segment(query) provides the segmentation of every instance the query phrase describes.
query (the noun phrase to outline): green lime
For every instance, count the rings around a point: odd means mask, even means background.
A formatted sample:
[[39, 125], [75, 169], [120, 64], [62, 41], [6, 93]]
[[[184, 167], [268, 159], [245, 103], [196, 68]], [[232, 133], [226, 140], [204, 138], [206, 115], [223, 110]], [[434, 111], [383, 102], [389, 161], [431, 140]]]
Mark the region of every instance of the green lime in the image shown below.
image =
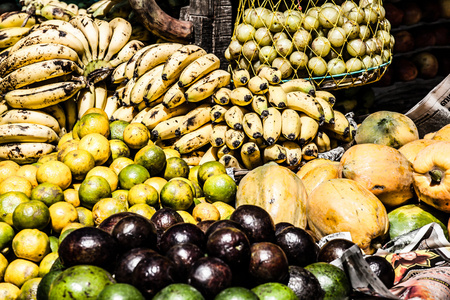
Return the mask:
[[37, 290], [37, 299], [44, 300], [48, 300], [49, 298], [49, 293], [52, 282], [58, 277], [61, 272], [62, 274], [62, 270], [54, 270], [56, 271], [51, 271], [42, 277], [42, 279], [39, 284]]
[[163, 187], [160, 194], [160, 199], [162, 207], [168, 207], [174, 210], [185, 210], [189, 208], [193, 204], [194, 198], [194, 193], [190, 185], [186, 182], [178, 179], [174, 179], [174, 180], [167, 182]]
[[143, 166], [138, 164], [131, 164], [129, 165], [128, 165], [120, 171], [119, 176], [119, 182], [122, 189], [126, 189], [127, 190], [131, 189], [134, 185], [142, 183], [149, 178], [150, 178], [150, 174], [148, 170]]
[[47, 205], [48, 207], [57, 202], [64, 201], [64, 193], [60, 186], [56, 184], [48, 182], [43, 182], [34, 188], [31, 192], [31, 199], [33, 200], [37, 200], [41, 201]]
[[169, 285], [162, 289], [154, 296], [152, 300], [204, 300], [204, 298], [200, 292], [195, 288], [189, 284], [179, 283], [175, 283]]
[[298, 298], [292, 289], [291, 289], [286, 285], [281, 283], [275, 282], [268, 282], [254, 287], [251, 291], [255, 293], [257, 297], [257, 299], [264, 300], [282, 299], [285, 300], [294, 300], [298, 299]]
[[12, 218], [13, 213], [16, 207], [21, 203], [26, 202], [30, 200], [24, 193], [20, 192], [8, 192], [1, 195], [0, 196], [0, 221], [6, 222], [7, 223], [12, 226], [13, 225]]
[[205, 182], [203, 186], [203, 192], [205, 197], [207, 201], [212, 202], [220, 201], [222, 202], [229, 203], [235, 200], [237, 190], [237, 186], [235, 182], [229, 175], [225, 174], [217, 174], [219, 175], [214, 175], [208, 178]]
[[218, 294], [216, 296], [213, 300], [259, 300], [255, 293], [250, 290], [243, 287], [239, 287], [235, 286], [237, 287], [230, 287], [223, 290]]
[[49, 224], [50, 220], [50, 214], [49, 209], [44, 202], [37, 200], [30, 200], [32, 201], [25, 202], [18, 205], [14, 211], [12, 218], [14, 227], [20, 230], [28, 228], [33, 229], [37, 229], [41, 230], [45, 228]]
[[210, 177], [214, 175], [221, 174], [226, 174], [226, 170], [223, 164], [217, 161], [210, 161], [200, 165], [200, 166], [198, 170], [198, 182], [202, 187], [204, 183], [209, 177]]
[[98, 133], [108, 138], [110, 134], [110, 126], [108, 118], [104, 115], [99, 113], [89, 113], [82, 116], [79, 122], [78, 129], [78, 136], [80, 139], [89, 134], [94, 133]]
[[111, 122], [109, 126], [110, 126], [110, 138], [113, 139], [118, 139], [123, 141], [123, 133], [125, 129], [129, 124], [130, 123], [122, 120], [117, 120], [112, 122]]
[[84, 207], [78, 207], [76, 208], [78, 216], [78, 221], [85, 226], [89, 227], [95, 225], [94, 222], [93, 216], [91, 210], [88, 209]]
[[95, 300], [144, 300], [144, 297], [138, 289], [133, 286], [129, 284], [123, 283], [114, 283], [116, 284], [107, 285], [100, 293]]
[[78, 191], [81, 205], [87, 208], [91, 209], [100, 199], [110, 197], [111, 195], [111, 189], [110, 185], [106, 179], [102, 177], [93, 175], [87, 178], [82, 182], [80, 186]]
[[130, 149], [127, 145], [126, 143], [121, 140], [117, 139], [114, 139], [109, 141], [110, 144], [111, 154], [110, 160], [113, 161], [117, 158], [120, 157], [130, 157], [131, 153]]
[[137, 152], [134, 159], [135, 163], [143, 166], [149, 171], [152, 176], [156, 176], [158, 174], [163, 170], [166, 165], [166, 156], [162, 148], [158, 146], [154, 145], [147, 145], [141, 149]]
[[120, 189], [118, 190], [114, 190], [116, 191], [112, 192], [112, 198], [119, 199], [119, 200], [128, 201], [128, 195], [129, 191], [127, 190]]
[[14, 230], [12, 226], [5, 222], [0, 222], [0, 253], [3, 252], [5, 248], [9, 248], [13, 239], [15, 234]]
[[128, 202], [130, 205], [141, 204], [143, 203], [157, 208], [159, 207], [159, 194], [157, 190], [152, 186], [144, 183], [140, 184], [138, 184], [134, 186], [129, 190], [128, 197]]
[[191, 182], [197, 182], [198, 184], [198, 171], [200, 167], [200, 165], [195, 166], [191, 167], [189, 171], [188, 178]]
[[328, 263], [322, 262], [317, 262], [306, 266], [305, 269], [311, 272], [318, 280], [322, 289], [325, 291], [324, 299], [347, 299], [351, 291], [351, 285], [347, 276], [343, 270], [338, 267]]
[[21, 300], [36, 299], [37, 290], [40, 282], [42, 278], [38, 277], [37, 278], [33, 278], [28, 280], [23, 284], [21, 288], [21, 292], [17, 300]]
[[166, 160], [166, 166], [164, 171], [164, 175], [163, 177], [167, 180], [169, 180], [176, 177], [182, 177], [187, 178], [189, 174], [189, 167], [187, 163], [181, 158], [177, 157], [172, 157]]
[[122, 212], [126, 212], [128, 209], [128, 202], [112, 198], [104, 198], [97, 202], [94, 206], [92, 210], [92, 214], [94, 221], [95, 225], [98, 225], [104, 220], [108, 217], [114, 214]]

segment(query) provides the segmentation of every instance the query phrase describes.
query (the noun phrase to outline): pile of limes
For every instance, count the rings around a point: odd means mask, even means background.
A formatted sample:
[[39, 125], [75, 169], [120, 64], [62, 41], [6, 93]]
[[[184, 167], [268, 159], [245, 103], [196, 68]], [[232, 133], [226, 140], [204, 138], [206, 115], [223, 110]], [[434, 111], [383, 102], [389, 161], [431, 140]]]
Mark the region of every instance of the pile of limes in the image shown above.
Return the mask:
[[215, 160], [198, 166], [189, 166], [177, 151], [170, 147], [151, 141], [149, 130], [143, 124], [120, 121], [110, 122], [103, 111], [95, 108], [87, 111], [76, 124], [72, 131], [61, 137], [56, 152], [41, 157], [38, 162], [21, 166], [12, 161], [0, 161], [0, 299], [13, 299], [35, 295], [41, 279], [51, 271], [53, 263], [58, 260], [58, 244], [71, 232], [77, 228], [97, 225], [112, 214], [129, 211], [139, 214], [149, 219], [159, 209], [165, 207], [174, 209], [183, 217], [184, 221], [196, 224], [201, 221], [227, 219], [234, 210], [233, 205], [237, 189], [236, 182], [227, 174], [223, 165]]

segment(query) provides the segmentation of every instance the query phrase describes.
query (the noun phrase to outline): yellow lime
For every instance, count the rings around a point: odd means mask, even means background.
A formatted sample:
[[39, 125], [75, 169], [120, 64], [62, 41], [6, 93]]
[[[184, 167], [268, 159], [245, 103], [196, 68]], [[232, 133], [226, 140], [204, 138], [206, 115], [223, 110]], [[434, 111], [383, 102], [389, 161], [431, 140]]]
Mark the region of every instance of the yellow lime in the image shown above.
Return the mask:
[[150, 174], [148, 170], [144, 167], [142, 165], [136, 164], [130, 164], [122, 169], [119, 174], [119, 182], [122, 189], [127, 189], [127, 190], [131, 189], [134, 185], [142, 183], [149, 178], [150, 178]]
[[68, 166], [72, 174], [74, 180], [83, 180], [88, 172], [95, 166], [95, 160], [92, 154], [86, 150], [80, 149], [70, 151], [70, 152], [65, 155], [62, 162]]
[[230, 215], [234, 212], [235, 208], [229, 204], [221, 201], [217, 201], [212, 203], [218, 210], [220, 214], [220, 220], [229, 219]]
[[166, 160], [166, 166], [164, 171], [164, 175], [163, 177], [167, 180], [169, 180], [175, 177], [183, 177], [187, 178], [189, 173], [189, 167], [185, 161], [181, 158], [175, 157], [173, 157]]
[[148, 219], [150, 219], [156, 211], [157, 210], [153, 207], [143, 203], [139, 203], [141, 204], [136, 204], [132, 206], [127, 210], [130, 212], [132, 212], [140, 215], [147, 218]]
[[134, 164], [134, 161], [132, 159], [125, 157], [120, 157], [113, 160], [109, 167], [110, 168], [118, 175], [122, 169], [128, 165], [133, 164]]
[[79, 121], [78, 130], [78, 135], [80, 139], [89, 134], [96, 133], [100, 134], [106, 137], [109, 137], [110, 131], [109, 121], [106, 115], [98, 113], [89, 113], [84, 115], [83, 115]]
[[51, 219], [52, 230], [59, 233], [66, 225], [72, 222], [76, 222], [78, 219], [78, 214], [76, 208], [71, 204], [67, 202], [61, 201], [63, 202], [58, 202], [54, 204], [49, 207]]
[[6, 269], [4, 279], [5, 282], [11, 283], [15, 285], [20, 288], [27, 280], [38, 277], [39, 271], [39, 266], [35, 263], [31, 261], [19, 258], [14, 260], [10, 263]]
[[69, 132], [60, 137], [60, 140], [58, 142], [57, 149], [60, 149], [63, 144], [68, 141], [73, 140], [73, 137], [72, 132]]
[[226, 170], [223, 164], [217, 161], [210, 161], [201, 165], [199, 169], [198, 170], [198, 183], [202, 186], [208, 178], [214, 175], [221, 174], [226, 174]]
[[59, 257], [58, 252], [50, 252], [43, 258], [39, 265], [39, 277], [42, 277], [46, 275], [50, 270], [53, 264], [58, 257]]
[[109, 140], [111, 152], [111, 157], [110, 159], [114, 160], [119, 157], [130, 157], [131, 153], [130, 149], [127, 145], [126, 143], [121, 140], [117, 139]]
[[143, 184], [138, 184], [134, 186], [129, 190], [128, 197], [128, 202], [130, 206], [137, 204], [143, 203], [151, 206], [157, 208], [159, 207], [159, 196], [158, 192], [153, 186], [142, 183]]
[[197, 224], [197, 222], [192, 215], [189, 212], [182, 210], [177, 211], [177, 212], [182, 218], [185, 223], [188, 223]]
[[62, 144], [57, 153], [57, 160], [62, 162], [65, 156], [68, 153], [74, 150], [77, 150], [79, 145], [80, 141], [79, 139], [75, 140], [70, 140]]
[[36, 177], [37, 169], [38, 169], [36, 166], [32, 165], [22, 165], [16, 173], [16, 176], [19, 176], [24, 178], [28, 180], [31, 184], [33, 188], [37, 186], [38, 184]]
[[193, 191], [191, 187], [187, 182], [180, 180], [173, 180], [166, 183], [162, 189], [160, 195], [160, 201], [162, 206], [171, 208], [175, 210], [185, 210], [189, 208], [193, 203], [194, 195]]
[[188, 179], [192, 182], [197, 182], [198, 184], [198, 171], [200, 167], [200, 165], [198, 165], [193, 167], [189, 169]]
[[221, 201], [227, 203], [229, 203], [235, 200], [237, 190], [237, 186], [235, 182], [229, 175], [225, 174], [217, 174], [219, 175], [214, 175], [208, 178], [203, 185], [203, 189], [204, 195], [207, 201], [212, 202]]
[[5, 300], [15, 300], [19, 297], [20, 293], [20, 289], [15, 285], [10, 283], [4, 282], [0, 282], [0, 299]]
[[126, 190], [120, 189], [113, 192], [112, 193], [112, 198], [113, 198], [124, 201], [128, 201], [128, 196], [129, 190]]
[[111, 154], [111, 151], [108, 139], [104, 136], [100, 134], [96, 133], [90, 133], [83, 137], [79, 142], [78, 149], [86, 150], [92, 154], [94, 158], [96, 165], [103, 165], [107, 161]]
[[181, 155], [177, 150], [169, 148], [164, 148], [163, 150], [165, 154], [167, 160], [168, 159], [172, 157], [179, 157], [180, 159]]
[[16, 162], [10, 160], [0, 161], [0, 183], [5, 179], [10, 177], [16, 174], [20, 167]]
[[44, 163], [46, 162], [58, 160], [58, 152], [53, 152], [48, 154], [47, 154], [40, 157], [38, 160], [39, 163]]
[[46, 255], [50, 252], [50, 248], [49, 239], [47, 234], [37, 229], [23, 229], [17, 233], [12, 242], [12, 247], [15, 255], [20, 258], [27, 259], [32, 261], [37, 262], [41, 261], [45, 255]]
[[192, 215], [194, 219], [198, 222], [206, 220], [213, 220], [215, 221], [220, 219], [220, 213], [218, 209], [213, 205], [210, 203], [204, 202], [198, 204], [193, 208]]
[[36, 299], [37, 291], [40, 282], [42, 278], [38, 277], [39, 278], [35, 278], [27, 280], [22, 286], [20, 292], [20, 294], [17, 300], [23, 300]]
[[160, 173], [164, 168], [166, 164], [166, 157], [164, 151], [159, 146], [153, 145], [151, 146], [146, 146], [139, 150], [136, 154], [134, 159], [135, 163], [144, 166], [150, 173], [153, 176]]
[[104, 198], [97, 202], [92, 209], [92, 213], [94, 220], [95, 225], [99, 225], [103, 220], [112, 215], [116, 213], [122, 212], [126, 212], [128, 209], [128, 203], [124, 201], [112, 198]]
[[80, 202], [79, 198], [78, 191], [73, 188], [69, 188], [64, 191], [64, 201], [65, 201], [72, 204], [75, 208], [76, 207], [80, 206]]
[[36, 177], [39, 184], [40, 183], [47, 182], [55, 184], [59, 186], [63, 190], [69, 187], [72, 181], [72, 174], [70, 169], [67, 165], [62, 162], [58, 161], [51, 161], [42, 164], [38, 169]]
[[[9, 247], [15, 234], [14, 230], [12, 226], [5, 222], [0, 222], [0, 253], [2, 253], [3, 252], [5, 248]], [[1, 278], [0, 280], [1, 282]]]
[[58, 184], [47, 182], [45, 182], [40, 184], [32, 190], [31, 197], [32, 200], [37, 200], [41, 201], [48, 206], [50, 206], [55, 203], [57, 202], [64, 201], [64, 193], [60, 186], [56, 185]]
[[98, 176], [94, 175], [85, 179], [80, 186], [79, 191], [78, 189], [81, 205], [87, 208], [92, 208], [100, 199], [105, 198], [111, 197], [111, 188], [109, 182], [105, 178]]
[[20, 192], [9, 192], [2, 195], [0, 195], [0, 221], [6, 222], [7, 223], [12, 226], [13, 224], [12, 219], [12, 215], [16, 207], [21, 203], [26, 202], [30, 200], [24, 193]]
[[114, 171], [109, 168], [105, 166], [96, 166], [87, 173], [86, 178], [88, 178], [92, 176], [98, 176], [102, 177], [107, 180], [110, 186], [111, 190], [111, 191], [115, 191], [117, 189], [118, 185], [118, 176]]
[[109, 118], [107, 114], [103, 109], [95, 107], [92, 107], [85, 111], [86, 112], [82, 115], [84, 116], [88, 114], [95, 113], [102, 114], [106, 119], [110, 119]]
[[148, 179], [143, 183], [153, 186], [157, 191], [159, 195], [159, 192], [160, 194], [162, 188], [168, 181], [165, 179], [161, 177], [152, 177]]
[[123, 134], [123, 139], [126, 144], [132, 149], [139, 149], [147, 145], [148, 142], [150, 138], [150, 133], [147, 127], [141, 123], [131, 123], [124, 129]]
[[85, 226], [87, 227], [91, 227], [95, 225], [94, 222], [93, 216], [91, 210], [88, 209], [84, 207], [77, 207], [76, 210], [77, 210], [78, 218], [79, 222]]
[[123, 140], [123, 133], [125, 129], [129, 124], [130, 123], [122, 120], [117, 120], [110, 123], [110, 135], [111, 139], [116, 139]]
[[19, 230], [26, 229], [37, 229], [42, 230], [49, 224], [50, 220], [50, 214], [49, 210], [47, 206], [44, 202], [37, 200], [32, 200], [19, 204], [14, 211], [12, 217], [14, 227]]
[[[66, 230], [82, 228], [86, 226], [81, 223], [77, 222], [73, 222], [71, 223], [70, 223], [63, 227], [62, 231], [61, 229], [61, 234], [63, 234]], [[78, 214], [78, 211], [77, 212]]]
[[2, 282], [4, 277], [5, 272], [8, 265], [8, 261], [3, 254], [0, 253], [0, 282]]
[[22, 192], [28, 196], [29, 198], [31, 195], [32, 185], [26, 178], [15, 175], [10, 177], [3, 180], [0, 184], [0, 195], [5, 193], [14, 191], [15, 192]]
[[78, 135], [79, 121], [79, 119], [75, 124], [72, 130], [72, 133], [73, 139], [80, 139]]

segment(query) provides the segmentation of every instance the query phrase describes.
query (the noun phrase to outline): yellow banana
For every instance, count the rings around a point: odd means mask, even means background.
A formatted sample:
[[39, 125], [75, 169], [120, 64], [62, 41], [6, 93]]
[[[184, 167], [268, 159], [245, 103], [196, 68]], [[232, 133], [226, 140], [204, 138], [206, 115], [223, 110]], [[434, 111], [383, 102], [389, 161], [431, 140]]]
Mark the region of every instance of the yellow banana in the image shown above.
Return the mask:
[[10, 12], [4, 12], [4, 13], [0, 15], [0, 29], [6, 28], [17, 27], [25, 27], [29, 28], [35, 25], [36, 23], [36, 18], [30, 14], [26, 12], [22, 11], [12, 11]]
[[66, 113], [63, 108], [60, 104], [56, 104], [46, 107], [42, 108], [42, 111], [54, 117], [57, 121], [59, 125], [61, 132], [62, 133], [66, 133], [67, 129], [66, 127], [67, 121]]
[[161, 73], [163, 65], [160, 65], [150, 70], [136, 80], [136, 76], [131, 79], [136, 81], [131, 91], [130, 102], [134, 105], [139, 104], [143, 101], [147, 99], [146, 98], [151, 86], [156, 79]]
[[231, 91], [230, 96], [230, 101], [233, 105], [244, 106], [250, 104], [253, 98], [253, 94], [252, 93], [247, 87], [242, 86], [236, 88]]
[[237, 69], [232, 72], [232, 77], [234, 86], [237, 88], [237, 87], [246, 86], [249, 81], [251, 77], [251, 76], [248, 70], [244, 69]]
[[77, 102], [77, 105], [78, 115], [80, 119], [85, 113], [88, 109], [95, 107], [95, 93], [89, 88], [87, 88], [80, 91]]
[[205, 124], [211, 121], [210, 116], [211, 106], [208, 104], [203, 104], [190, 111], [185, 115], [183, 120], [179, 128], [176, 132], [177, 136], [184, 135], [195, 130]]
[[325, 132], [321, 131], [319, 131], [316, 136], [314, 140], [314, 142], [317, 146], [319, 154], [320, 153], [326, 152], [330, 150], [331, 150], [331, 142], [330, 138]]
[[315, 87], [309, 80], [303, 79], [297, 78], [299, 79], [292, 79], [285, 82], [281, 84], [281, 86], [286, 93], [288, 93], [296, 91], [300, 91], [309, 95], [314, 96], [316, 93]]
[[249, 112], [248, 111], [247, 109], [241, 106], [234, 105], [227, 110], [224, 115], [224, 119], [228, 126], [236, 130], [242, 130], [243, 128], [243, 119], [245, 114]]
[[318, 150], [317, 146], [314, 142], [310, 142], [302, 147], [302, 158], [307, 161], [314, 159], [318, 157]]
[[140, 110], [138, 105], [138, 107], [139, 113], [134, 116], [133, 121], [132, 119], [131, 123], [142, 123], [142, 121], [144, 118], [146, 114], [151, 108], [152, 107], [145, 107], [141, 109]]
[[75, 101], [75, 97], [73, 97], [61, 103], [63, 107], [63, 109], [66, 115], [66, 128], [67, 130], [71, 130], [74, 126], [77, 120], [78, 116], [78, 114], [77, 105]]
[[322, 91], [317, 91], [315, 92], [315, 96], [316, 98], [320, 98], [328, 102], [333, 106], [335, 104], [336, 100], [335, 96], [331, 93], [330, 92], [321, 90]]
[[120, 102], [121, 100], [121, 105], [128, 106], [132, 105], [131, 100], [131, 96], [132, 90], [133, 90], [137, 80], [135, 77], [134, 77], [127, 81], [127, 82], [123, 90], [123, 92], [119, 97]]
[[223, 164], [228, 170], [228, 168], [239, 169], [245, 169], [245, 167], [241, 165], [237, 159], [237, 158], [230, 154], [224, 154], [219, 160], [219, 162]]
[[316, 97], [315, 100], [322, 106], [324, 113], [324, 119], [325, 123], [333, 124], [334, 122], [334, 111], [332, 105], [328, 102], [322, 99], [323, 98]]
[[343, 113], [339, 112], [341, 111], [334, 110], [334, 116], [335, 116], [334, 120], [334, 124], [330, 124], [326, 123], [323, 126], [323, 128], [329, 131], [335, 132], [337, 134], [341, 136], [347, 137], [350, 133], [350, 124], [348, 120]]
[[187, 87], [197, 81], [201, 78], [220, 67], [220, 60], [215, 54], [210, 53], [205, 55], [201, 56], [189, 64], [181, 73], [178, 80], [178, 85], [181, 87]]
[[317, 121], [314, 119], [303, 113], [299, 113], [299, 114], [301, 121], [301, 130], [299, 138], [299, 143], [301, 146], [308, 143], [313, 140], [315, 136], [316, 136], [319, 129], [319, 125]]
[[165, 63], [174, 52], [180, 49], [184, 45], [177, 43], [164, 43], [160, 44], [156, 44], [152, 47], [151, 47], [139, 57], [136, 63], [135, 72], [135, 76], [140, 76], [148, 71], [161, 64]]
[[226, 144], [229, 148], [234, 150], [240, 148], [245, 141], [246, 137], [246, 136], [243, 130], [237, 130], [229, 127], [225, 134], [225, 142]]
[[250, 138], [258, 139], [259, 138], [263, 137], [263, 125], [261, 119], [257, 113], [251, 112], [252, 113], [247, 113], [244, 115], [242, 125], [243, 123], [243, 129], [246, 135]]
[[262, 161], [260, 149], [258, 147], [256, 143], [252, 142], [248, 142], [244, 144], [243, 144], [240, 152], [242, 161], [244, 165], [247, 169], [251, 170], [262, 165]]
[[122, 18], [117, 18], [112, 19], [109, 23], [112, 31], [111, 39], [108, 46], [108, 50], [104, 58], [105, 61], [108, 61], [126, 45], [130, 38], [132, 30], [132, 26], [129, 22]]
[[252, 100], [251, 104], [253, 111], [254, 111], [260, 115], [260, 117], [264, 119], [268, 114], [268, 101], [266, 96], [262, 95], [255, 95]]
[[229, 127], [225, 124], [215, 124], [214, 123], [213, 128], [211, 135], [211, 140], [210, 142], [213, 147], [220, 147], [224, 145], [225, 145], [225, 134]]
[[213, 98], [214, 102], [220, 105], [226, 105], [230, 103], [230, 98], [231, 90], [225, 87], [223, 87], [219, 89], [213, 94]]
[[178, 136], [176, 133], [185, 118], [185, 116], [176, 116], [164, 121], [163, 121], [156, 125], [152, 131], [151, 130], [151, 135], [153, 140], [157, 139], [166, 140], [174, 138]]
[[287, 104], [287, 99], [288, 97], [280, 85], [275, 86], [270, 84], [268, 94], [268, 100], [271, 105], [276, 108], [281, 109], [286, 108]]
[[266, 163], [272, 161], [276, 162], [276, 163], [280, 164], [286, 161], [287, 155], [286, 157], [286, 152], [285, 148], [278, 144], [272, 144], [264, 149], [263, 152], [263, 157], [264, 163]]
[[142, 123], [147, 126], [150, 130], [154, 128], [158, 123], [173, 117], [185, 114], [194, 108], [193, 104], [188, 104], [169, 109], [164, 107], [162, 104], [158, 104], [151, 109], [146, 115], [143, 120]]
[[292, 168], [295, 167], [299, 166], [302, 160], [302, 148], [296, 143], [292, 141], [286, 141], [282, 143], [282, 145], [286, 152], [286, 162], [288, 166]]
[[11, 28], [6, 28], [0, 29], [0, 48], [7, 48], [16, 44], [16, 43], [30, 32], [30, 28], [26, 27], [9, 27]]
[[[216, 90], [225, 86], [230, 83], [231, 74], [226, 71], [218, 69], [218, 70], [213, 71], [193, 84], [186, 90], [185, 94], [185, 98], [190, 102], [197, 102], [205, 99], [213, 95]], [[166, 79], [167, 82], [170, 79]]]
[[264, 94], [269, 91], [269, 84], [267, 80], [266, 79], [259, 76], [253, 76], [249, 81], [247, 85], [248, 89], [254, 94], [260, 95]]
[[231, 149], [225, 144], [219, 147], [218, 148], [217, 155], [218, 159], [222, 158], [223, 156], [228, 154], [233, 156], [235, 155], [235, 151]]
[[38, 124], [26, 123], [15, 123], [13, 124], [6, 124], [0, 125], [0, 144], [12, 143], [17, 142], [43, 142], [48, 143], [57, 142], [59, 138], [56, 132], [50, 128], [46, 126]]
[[181, 157], [187, 164], [189, 166], [197, 166], [199, 165], [201, 160], [205, 153], [204, 151], [193, 151], [193, 152], [186, 154], [182, 154]]
[[138, 113], [138, 111], [136, 107], [132, 106], [122, 106], [113, 112], [111, 119], [114, 120], [120, 120], [128, 122], [131, 122], [133, 119]]
[[269, 146], [274, 144], [280, 137], [282, 128], [282, 123], [281, 112], [275, 108], [273, 107], [269, 107], [268, 110], [269, 114], [268, 115], [264, 120], [263, 118], [263, 137]]
[[122, 62], [124, 63], [120, 63], [114, 70], [111, 75], [111, 82], [114, 84], [118, 84], [123, 82], [126, 78], [125, 74], [127, 63], [128, 62]]
[[129, 40], [120, 50], [109, 62], [109, 63], [112, 67], [116, 67], [121, 64], [124, 63], [128, 62], [129, 58], [130, 60], [136, 52], [144, 47], [144, 45], [141, 41], [137, 40]]
[[291, 140], [292, 141], [297, 140], [300, 135], [301, 131], [301, 119], [299, 115], [295, 110], [289, 109], [284, 109], [282, 112], [282, 134], [287, 140]]
[[95, 103], [94, 107], [102, 109], [105, 107], [107, 98], [107, 87], [105, 83], [104, 82], [100, 82], [96, 84], [94, 88], [95, 99]]
[[212, 122], [215, 123], [219, 123], [225, 121], [225, 114], [230, 107], [229, 106], [215, 105], [214, 105], [211, 110], [210, 113], [210, 117]]
[[293, 92], [287, 93], [287, 107], [306, 114], [318, 121], [319, 123], [323, 123], [325, 118], [323, 108], [320, 104], [315, 98], [308, 94], [302, 92], [296, 91], [298, 92]]
[[125, 75], [127, 79], [130, 79], [134, 77], [138, 77], [139, 76], [135, 76], [136, 66], [141, 56], [151, 49], [156, 47], [158, 45], [154, 44], [143, 47], [135, 52], [131, 58], [127, 61], [127, 67], [126, 65]]
[[164, 106], [168, 108], [172, 108], [181, 105], [187, 101], [184, 95], [185, 91], [185, 89], [179, 86], [177, 82], [170, 87], [164, 95], [163, 104]]
[[60, 127], [58, 121], [54, 117], [47, 113], [37, 110], [33, 110], [13, 109], [7, 111], [0, 115], [0, 125], [18, 123], [28, 123], [37, 124], [41, 125], [46, 126], [52, 129], [58, 134], [60, 133]]
[[165, 63], [164, 68], [162, 75], [163, 80], [167, 81], [176, 80], [184, 69], [186, 67], [192, 62], [198, 58], [202, 56], [207, 54], [205, 50], [198, 46], [194, 45], [184, 45], [173, 53], [167, 60]]
[[204, 154], [199, 162], [199, 165], [201, 165], [207, 162], [214, 161], [218, 161], [217, 153], [219, 148], [211, 146], [208, 149]]
[[92, 56], [92, 60], [98, 60], [99, 33], [97, 24], [93, 20], [93, 19], [88, 16], [75, 16], [68, 21], [75, 27], [79, 29], [86, 37], [89, 43], [90, 49]]
[[110, 26], [109, 27], [109, 22], [99, 19], [94, 19], [94, 23], [97, 25], [98, 31], [98, 54], [97, 59], [99, 60], [103, 60], [103, 59], [106, 54], [107, 48], [110, 42], [112, 35], [112, 30]]
[[114, 95], [108, 95], [104, 109], [105, 112], [110, 120], [111, 120], [113, 113], [118, 109], [119, 105], [119, 101], [116, 95], [112, 94]]
[[257, 71], [257, 76], [259, 76], [266, 79], [271, 85], [275, 85], [279, 83], [280, 83], [282, 75], [280, 70], [270, 67], [263, 65], [265, 66], [261, 66]]
[[5, 160], [12, 160], [19, 164], [27, 164], [36, 162], [39, 158], [50, 153], [54, 152], [56, 147], [49, 143], [20, 142], [11, 143], [5, 144], [0, 145], [0, 159]]
[[58, 20], [69, 21], [74, 15], [71, 11], [53, 4], [48, 4], [43, 6], [40, 10], [40, 16], [50, 20], [56, 19]]
[[202, 147], [209, 143], [210, 141], [212, 129], [212, 123], [208, 123], [194, 131], [184, 135], [174, 143], [174, 149], [178, 151], [182, 154], [189, 153]]

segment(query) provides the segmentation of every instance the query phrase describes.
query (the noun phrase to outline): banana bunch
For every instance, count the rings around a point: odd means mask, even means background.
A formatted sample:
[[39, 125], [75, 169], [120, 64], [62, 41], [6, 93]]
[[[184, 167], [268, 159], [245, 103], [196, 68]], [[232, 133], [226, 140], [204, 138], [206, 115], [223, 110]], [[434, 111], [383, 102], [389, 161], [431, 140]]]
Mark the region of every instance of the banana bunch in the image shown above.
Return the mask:
[[96, 2], [87, 8], [87, 13], [92, 15], [94, 17], [100, 17], [110, 19], [115, 17], [119, 17], [123, 18], [128, 19], [130, 14], [132, 11], [131, 5], [129, 4], [128, 0], [101, 0]]
[[28, 34], [37, 21], [35, 17], [25, 12], [17, 11], [11, 12], [6, 12], [0, 15], [0, 49], [4, 49], [0, 53], [0, 61], [9, 53], [9, 49], [19, 40]]
[[83, 8], [80, 8], [77, 4], [73, 3], [67, 3], [63, 1], [55, 0], [21, 0], [20, 3], [22, 6], [22, 11], [32, 15], [38, 16], [50, 20], [58, 20], [69, 21], [71, 17], [78, 15], [87, 15], [87, 10]]

